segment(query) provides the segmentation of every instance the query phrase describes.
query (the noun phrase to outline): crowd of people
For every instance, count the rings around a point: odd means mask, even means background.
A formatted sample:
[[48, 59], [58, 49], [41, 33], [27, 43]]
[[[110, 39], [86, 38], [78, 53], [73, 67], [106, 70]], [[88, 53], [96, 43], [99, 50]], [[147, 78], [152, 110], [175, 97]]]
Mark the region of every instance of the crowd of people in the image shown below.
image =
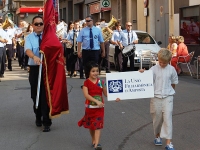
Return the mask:
[[[111, 44], [115, 45], [115, 57], [119, 72], [128, 71], [127, 66], [128, 58], [130, 61], [130, 71], [134, 71], [134, 54], [128, 57], [123, 56], [122, 52], [123, 48], [129, 45], [138, 43], [138, 38], [136, 34], [132, 29], [132, 22], [126, 22], [125, 26], [126, 30], [122, 30], [122, 26], [120, 22], [116, 22], [113, 30], [105, 26], [104, 27], [106, 21], [102, 19], [94, 24], [92, 16], [87, 16], [84, 21], [78, 20], [72, 21], [67, 24], [61, 20], [56, 27], [63, 24], [63, 27], [58, 29], [56, 33], [60, 42], [63, 46], [63, 52], [66, 59], [66, 69], [68, 74], [71, 78], [77, 75], [78, 70], [80, 73], [80, 79], [86, 79], [82, 87], [86, 101], [85, 106], [86, 108], [84, 117], [78, 122], [78, 125], [89, 129], [92, 140], [92, 146], [97, 150], [103, 149], [99, 143], [100, 139], [100, 129], [102, 129], [104, 124], [104, 102], [102, 94], [107, 95], [105, 82], [99, 79], [98, 76], [103, 65], [105, 67], [106, 73], [110, 73], [109, 50], [109, 45]], [[10, 26], [4, 30], [2, 29], [3, 21], [0, 19], [0, 68], [1, 78], [4, 75], [6, 54], [7, 54], [8, 68], [12, 72], [12, 60], [16, 58], [15, 53], [17, 54], [19, 66], [26, 71], [29, 66], [29, 80], [31, 87], [31, 97], [33, 100], [33, 109], [36, 117], [35, 124], [39, 127], [44, 126], [43, 132], [49, 132], [52, 122], [49, 116], [49, 108], [46, 99], [43, 79], [41, 82], [39, 110], [35, 108], [37, 91], [37, 81], [39, 66], [41, 63], [39, 51], [44, 27], [43, 18], [39, 16], [35, 16], [30, 24], [20, 20], [18, 27]], [[181, 73], [181, 71], [177, 64], [178, 61], [186, 61], [181, 59], [178, 59], [179, 56], [189, 56], [185, 59], [189, 62], [190, 58], [187, 47], [184, 43], [184, 36], [170, 36], [167, 49], [161, 49], [158, 53], [158, 64], [149, 69], [153, 71], [154, 83], [155, 87], [154, 89], [155, 97], [151, 99], [150, 109], [152, 117], [155, 137], [154, 144], [157, 145], [162, 145], [162, 138], [166, 138], [166, 150], [174, 150], [173, 146], [171, 142], [172, 138], [172, 122], [173, 100], [173, 96], [175, 93], [175, 84], [178, 84], [178, 79], [177, 75]], [[106, 27], [110, 35], [110, 39], [104, 40], [101, 28]], [[160, 93], [161, 89], [164, 88], [164, 93]], [[148, 37], [143, 42], [149, 42]], [[160, 72], [165, 71], [165, 76]], [[120, 101], [120, 98], [116, 98], [116, 101]], [[138, 70], [142, 73], [144, 69]], [[159, 86], [163, 84], [163, 87]]]
[[[1, 20], [0, 21], [0, 29], [1, 33], [0, 42], [1, 47], [0, 54], [0, 78], [3, 78], [4, 76], [4, 72], [6, 69], [6, 68], [10, 71], [14, 70], [13, 69], [12, 65], [12, 61], [17, 59], [18, 61], [19, 67], [21, 67], [21, 69], [28, 70], [28, 57], [24, 52], [24, 47], [25, 39], [27, 35], [33, 32], [33, 28], [31, 24], [32, 23], [28, 23], [22, 20], [20, 21], [19, 22], [18, 26], [12, 22], [8, 23], [10, 24], [5, 24], [5, 21]], [[7, 61], [7, 65], [6, 63]]]

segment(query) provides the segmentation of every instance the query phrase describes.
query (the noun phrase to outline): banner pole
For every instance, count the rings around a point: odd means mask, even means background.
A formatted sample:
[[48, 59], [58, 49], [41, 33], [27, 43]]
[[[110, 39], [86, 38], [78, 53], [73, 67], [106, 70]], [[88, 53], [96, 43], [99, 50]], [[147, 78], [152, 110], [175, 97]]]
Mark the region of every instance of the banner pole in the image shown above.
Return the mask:
[[[35, 105], [36, 109], [38, 109], [39, 101], [40, 90], [41, 82], [41, 76], [42, 68], [42, 64], [43, 63], [41, 63], [39, 67], [39, 72], [38, 79], [37, 92], [36, 103], [36, 107]], [[40, 57], [41, 61], [42, 62], [43, 60], [43, 55], [41, 52], [41, 59]]]

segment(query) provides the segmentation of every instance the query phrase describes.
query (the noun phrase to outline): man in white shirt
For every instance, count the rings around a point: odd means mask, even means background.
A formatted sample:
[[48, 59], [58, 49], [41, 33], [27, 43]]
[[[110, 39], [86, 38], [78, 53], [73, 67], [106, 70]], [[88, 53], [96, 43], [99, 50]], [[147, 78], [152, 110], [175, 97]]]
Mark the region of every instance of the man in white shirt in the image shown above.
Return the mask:
[[4, 77], [5, 63], [6, 57], [6, 53], [5, 44], [7, 43], [8, 39], [6, 32], [4, 31], [2, 27], [3, 23], [3, 20], [0, 20], [0, 78], [3, 78]]
[[16, 44], [17, 42], [16, 46], [17, 54], [19, 65], [22, 69], [23, 68], [22, 65], [23, 59], [22, 61], [22, 56], [21, 52], [22, 54], [22, 49], [19, 43], [20, 43], [20, 41], [23, 35], [22, 34], [23, 23], [22, 22], [24, 21], [20, 21], [19, 24], [18, 28], [17, 29], [16, 27], [15, 34]]
[[[121, 39], [123, 47], [125, 47], [129, 45], [137, 44], [138, 43], [138, 39], [137, 35], [132, 29], [132, 24], [131, 22], [127, 22], [126, 25], [126, 30], [123, 30], [123, 35], [122, 33]], [[132, 55], [128, 57], [125, 57], [123, 54], [123, 62], [122, 67], [123, 65], [123, 71], [127, 71], [127, 63], [129, 58], [130, 62], [130, 71], [134, 71], [134, 60], [135, 54]]]
[[13, 47], [13, 43], [15, 35], [14, 34], [13, 29], [11, 29], [10, 25], [6, 30], [6, 32], [8, 36], [8, 42], [6, 44], [7, 51], [6, 51], [8, 62], [8, 67], [9, 71], [12, 71], [12, 61]]

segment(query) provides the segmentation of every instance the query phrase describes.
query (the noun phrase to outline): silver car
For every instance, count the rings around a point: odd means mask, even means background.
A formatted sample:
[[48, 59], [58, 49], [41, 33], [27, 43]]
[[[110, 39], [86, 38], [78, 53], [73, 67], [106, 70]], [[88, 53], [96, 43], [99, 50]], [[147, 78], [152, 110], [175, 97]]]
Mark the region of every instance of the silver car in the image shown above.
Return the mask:
[[[160, 41], [157, 43], [154, 38], [147, 33], [147, 32], [137, 30], [133, 30], [135, 31], [137, 35], [139, 40], [138, 39], [138, 44], [135, 44], [135, 57], [134, 66], [137, 67], [149, 67], [151, 65], [151, 61], [154, 59], [156, 59], [155, 57], [158, 52], [161, 48], [159, 45], [162, 44]], [[109, 51], [109, 61], [115, 65], [115, 68], [117, 68], [117, 66], [115, 64], [116, 60], [114, 59], [115, 47], [113, 44], [110, 44]], [[130, 66], [130, 63], [129, 60], [127, 65]], [[125, 54], [124, 50], [123, 49], [122, 53]]]

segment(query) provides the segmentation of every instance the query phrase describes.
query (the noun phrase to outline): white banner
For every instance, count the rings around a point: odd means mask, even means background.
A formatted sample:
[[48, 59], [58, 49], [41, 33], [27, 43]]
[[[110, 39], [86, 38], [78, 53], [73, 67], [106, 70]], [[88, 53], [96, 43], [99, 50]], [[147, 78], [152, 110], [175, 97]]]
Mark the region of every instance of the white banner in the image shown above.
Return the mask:
[[108, 101], [116, 100], [116, 98], [120, 98], [122, 100], [133, 99], [146, 98], [150, 98], [154, 97], [153, 77], [153, 74], [151, 70], [147, 70], [149, 71], [144, 71], [144, 73], [140, 73], [139, 71], [126, 72], [112, 73], [107, 73], [106, 76], [107, 96]]

